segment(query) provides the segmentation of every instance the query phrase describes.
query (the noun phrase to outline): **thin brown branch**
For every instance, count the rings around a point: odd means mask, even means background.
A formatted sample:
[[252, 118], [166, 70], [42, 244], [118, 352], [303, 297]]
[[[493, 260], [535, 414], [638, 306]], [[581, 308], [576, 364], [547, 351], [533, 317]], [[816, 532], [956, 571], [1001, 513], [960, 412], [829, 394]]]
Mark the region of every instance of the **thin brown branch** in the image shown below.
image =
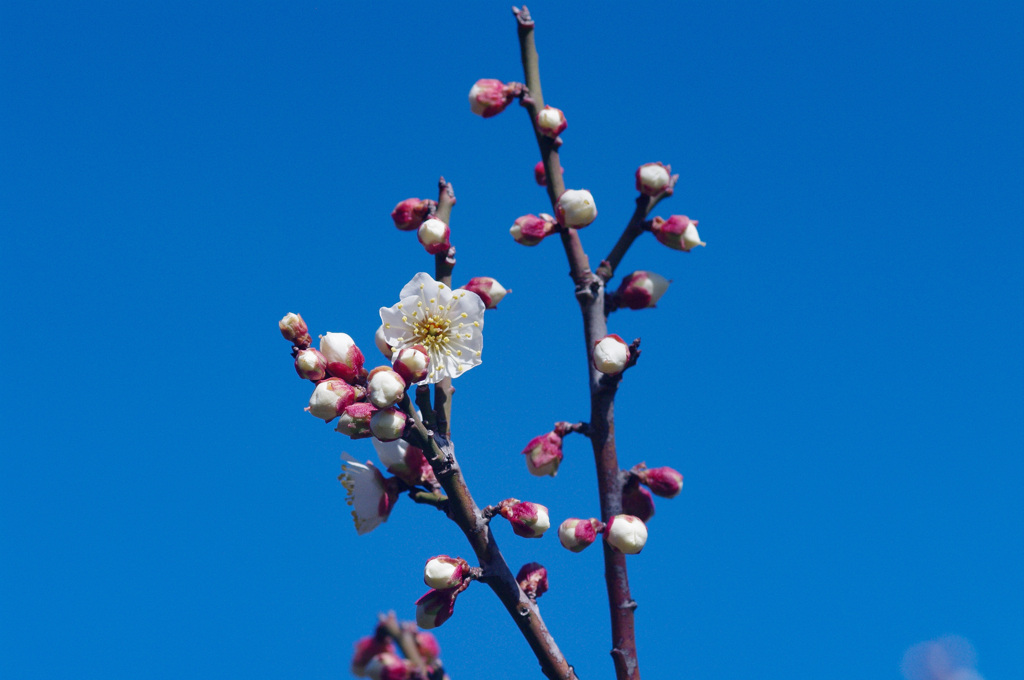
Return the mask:
[[[450, 436], [451, 400], [454, 389], [451, 384], [451, 379], [447, 377], [434, 386], [434, 404], [433, 411], [437, 430], [446, 438]], [[439, 189], [438, 206], [436, 214], [437, 218], [450, 225], [452, 207], [456, 204], [456, 199], [452, 184], [442, 176], [439, 180]], [[435, 255], [435, 280], [450, 288], [452, 287], [452, 273], [455, 263], [455, 248], [451, 247], [448, 251]]]
[[612, 278], [616, 269], [631, 245], [645, 230], [645, 221], [656, 205], [665, 198], [672, 195], [678, 175], [672, 175], [669, 183], [665, 190], [653, 198], [641, 193], [636, 200], [636, 207], [630, 220], [622, 234], [609, 254], [597, 269], [597, 274], [605, 283]]

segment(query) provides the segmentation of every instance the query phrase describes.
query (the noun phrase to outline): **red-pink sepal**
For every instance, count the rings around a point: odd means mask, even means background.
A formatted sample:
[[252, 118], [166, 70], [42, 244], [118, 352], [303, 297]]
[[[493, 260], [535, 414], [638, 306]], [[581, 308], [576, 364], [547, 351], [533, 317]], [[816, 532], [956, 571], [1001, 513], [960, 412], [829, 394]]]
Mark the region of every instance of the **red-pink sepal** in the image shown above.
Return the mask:
[[651, 230], [659, 242], [671, 248], [687, 252], [697, 245], [706, 246], [705, 242], [701, 241], [697, 229], [698, 222], [690, 219], [684, 215], [673, 215], [667, 220], [657, 216], [653, 219], [651, 225]]
[[341, 378], [347, 382], [354, 383], [364, 375], [363, 367], [364, 357], [361, 351], [350, 336], [345, 333], [328, 333], [320, 337], [320, 351], [327, 360], [327, 370], [330, 375]]
[[447, 252], [451, 248], [450, 237], [450, 228], [446, 223], [436, 218], [431, 218], [424, 221], [419, 227], [417, 233], [418, 239], [425, 249], [430, 254], [438, 254]]
[[671, 167], [659, 162], [644, 164], [638, 167], [635, 175], [636, 179], [636, 189], [645, 195], [653, 197], [663, 193], [667, 196], [672, 195], [674, 189], [671, 174]]
[[616, 296], [618, 306], [636, 310], [654, 307], [657, 302], [667, 289], [671, 282], [657, 273], [640, 270], [632, 273], [623, 279], [617, 291]]
[[420, 628], [427, 629], [437, 628], [450, 618], [453, 613], [455, 599], [458, 593], [464, 589], [465, 583], [461, 586], [442, 590], [432, 589], [416, 601], [416, 621]]
[[402, 201], [397, 204], [391, 215], [396, 227], [403, 231], [412, 231], [417, 230], [425, 219], [436, 210], [437, 202], [429, 199], [410, 198]]
[[296, 352], [294, 364], [296, 371], [300, 377], [307, 380], [318, 381], [324, 379], [326, 376], [327, 361], [321, 352], [313, 348], [308, 347]]
[[415, 634], [415, 641], [420, 655], [427, 664], [431, 664], [439, 658], [440, 652], [439, 645], [434, 635], [428, 632], [420, 631]]
[[509, 291], [504, 288], [497, 280], [489, 277], [473, 277], [464, 285], [459, 288], [476, 293], [484, 303], [487, 310], [495, 309], [499, 303]]
[[560, 543], [567, 549], [573, 552], [580, 552], [595, 542], [598, 534], [604, 527], [603, 523], [595, 518], [584, 519], [574, 518], [569, 518], [560, 525], [558, 532]]
[[392, 368], [409, 384], [419, 383], [427, 378], [430, 364], [430, 356], [424, 345], [418, 344], [402, 349], [393, 355]]
[[562, 445], [562, 436], [553, 431], [548, 433], [534, 437], [526, 446], [522, 452], [526, 457], [528, 471], [534, 476], [555, 476], [563, 458]]
[[357, 402], [346, 407], [339, 415], [339, 419], [336, 430], [354, 439], [371, 437], [372, 433], [370, 426], [370, 420], [378, 409], [368, 402]]
[[[535, 179], [536, 183], [540, 186], [547, 186], [547, 173], [543, 161], [539, 161], [534, 167]], [[559, 172], [564, 175], [564, 169], [559, 165]]]
[[366, 677], [366, 667], [372, 658], [378, 654], [394, 654], [396, 649], [390, 637], [381, 631], [382, 634], [364, 637], [357, 641], [354, 645], [355, 649], [351, 664], [351, 671], [353, 675], [360, 677]]
[[311, 338], [306, 324], [300, 315], [295, 313], [288, 313], [279, 322], [279, 329], [285, 339], [291, 342], [293, 345], [302, 349], [309, 347], [311, 343]]
[[510, 229], [510, 233], [516, 242], [522, 245], [531, 246], [537, 245], [546, 237], [558, 231], [558, 223], [551, 215], [543, 213], [539, 215], [528, 214], [517, 218]]
[[518, 499], [510, 498], [501, 502], [498, 507], [500, 514], [510, 522], [514, 533], [525, 538], [540, 538], [550, 527], [550, 520], [547, 507], [536, 503], [519, 501]]
[[681, 492], [684, 479], [682, 474], [667, 466], [655, 468], [640, 468], [636, 473], [641, 483], [647, 486], [653, 494], [666, 498], [673, 498]]
[[655, 513], [655, 507], [652, 495], [647, 489], [640, 487], [636, 479], [628, 481], [623, 487], [622, 498], [622, 509], [624, 513], [638, 517], [645, 522], [649, 521]]
[[545, 593], [548, 589], [548, 578], [546, 568], [536, 562], [531, 562], [524, 565], [517, 574], [516, 579], [520, 587], [528, 597], [535, 600]]
[[414, 668], [408, 661], [399, 657], [392, 653], [382, 653], [374, 656], [367, 665], [365, 671], [367, 676], [373, 680], [408, 680]]
[[489, 118], [503, 111], [513, 99], [514, 93], [512, 88], [499, 80], [493, 79], [480, 79], [472, 87], [469, 94], [469, 100], [472, 112], [485, 118]]
[[559, 109], [549, 106], [545, 106], [542, 110], [538, 112], [536, 120], [537, 128], [540, 133], [550, 138], [554, 139], [567, 128], [567, 122], [563, 112]]

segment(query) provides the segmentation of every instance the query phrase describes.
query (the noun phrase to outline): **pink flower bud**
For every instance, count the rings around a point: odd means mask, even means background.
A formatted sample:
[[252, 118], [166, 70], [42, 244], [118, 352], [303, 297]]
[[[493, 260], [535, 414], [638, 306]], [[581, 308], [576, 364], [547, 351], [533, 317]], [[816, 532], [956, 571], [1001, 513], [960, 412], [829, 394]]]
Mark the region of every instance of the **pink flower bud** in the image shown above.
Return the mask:
[[580, 229], [590, 224], [596, 219], [597, 213], [596, 204], [590, 192], [586, 190], [566, 190], [559, 198], [556, 205], [556, 214], [559, 224], [566, 227]]
[[553, 431], [533, 438], [521, 452], [526, 456], [528, 471], [535, 476], [555, 476], [563, 458], [562, 447], [562, 438], [557, 432]]
[[379, 458], [387, 470], [401, 479], [410, 486], [415, 486], [436, 481], [433, 471], [422, 450], [401, 439], [388, 442], [383, 442], [378, 439], [374, 439], [373, 443]]
[[646, 522], [650, 521], [655, 513], [655, 508], [653, 498], [649, 491], [635, 483], [628, 483], [623, 487], [622, 500], [621, 506], [624, 513], [635, 516]]
[[650, 488], [651, 492], [661, 497], [672, 498], [676, 496], [681, 492], [683, 485], [683, 475], [669, 467], [657, 467], [659, 468], [642, 469], [637, 473], [641, 482]]
[[527, 538], [540, 538], [550, 527], [550, 521], [547, 507], [536, 503], [528, 502], [521, 502], [513, 498], [502, 501], [499, 505], [499, 513], [508, 520], [517, 535]]
[[446, 223], [436, 218], [430, 218], [423, 222], [418, 229], [418, 239], [429, 254], [437, 254], [446, 252], [451, 246], [449, 239], [450, 233], [450, 229]]
[[436, 639], [431, 633], [421, 631], [416, 633], [415, 640], [420, 655], [427, 664], [431, 664], [439, 658], [440, 652], [439, 644]]
[[630, 352], [629, 347], [621, 337], [615, 334], [610, 334], [595, 343], [593, 354], [593, 364], [598, 371], [607, 375], [618, 375], [624, 370], [630, 358]]
[[445, 555], [440, 555], [430, 558], [426, 563], [424, 569], [424, 582], [428, 587], [438, 590], [442, 590], [459, 586], [469, 575], [469, 565], [464, 559]]
[[623, 307], [637, 310], [655, 306], [657, 302], [667, 289], [671, 282], [655, 272], [641, 271], [635, 272], [624, 278], [619, 287], [617, 294], [618, 304]]
[[467, 283], [459, 288], [476, 293], [484, 303], [486, 309], [495, 309], [499, 303], [508, 292], [497, 280], [489, 277], [475, 277], [470, 279]]
[[385, 336], [383, 323], [375, 333], [375, 344], [385, 357], [392, 360], [393, 352]]
[[[547, 177], [546, 170], [543, 161], [539, 161], [535, 166], [534, 170], [536, 183], [541, 186], [547, 186]], [[559, 167], [559, 172], [564, 175], [564, 168]]]
[[295, 313], [289, 313], [279, 321], [279, 328], [283, 337], [294, 345], [300, 348], [307, 348], [311, 343], [311, 338], [308, 333], [308, 329], [304, 321], [301, 316]]
[[352, 338], [346, 333], [328, 333], [320, 337], [320, 351], [327, 360], [327, 372], [333, 376], [341, 378], [347, 382], [352, 383], [359, 378], [363, 368], [364, 357]]
[[430, 357], [425, 347], [419, 343], [402, 349], [393, 358], [393, 370], [407, 383], [411, 384], [420, 382], [426, 379], [429, 371]]
[[567, 549], [573, 552], [580, 552], [590, 545], [596, 540], [598, 532], [603, 524], [595, 518], [587, 519], [569, 518], [560, 525], [558, 532], [560, 543]]
[[355, 649], [351, 664], [351, 671], [353, 675], [360, 677], [367, 677], [366, 668], [373, 657], [379, 654], [394, 654], [396, 650], [394, 645], [390, 638], [385, 635], [380, 637], [375, 635], [361, 638], [354, 645]]
[[317, 384], [311, 397], [307, 410], [316, 417], [329, 422], [339, 415], [360, 396], [360, 392], [339, 378], [330, 378]]
[[606, 541], [615, 551], [626, 554], [637, 554], [642, 550], [646, 542], [648, 534], [645, 524], [637, 517], [630, 515], [623, 514], [614, 516], [608, 521], [604, 533]]
[[452, 615], [456, 596], [460, 591], [460, 586], [443, 590], [432, 589], [416, 601], [417, 608], [416, 613], [416, 622], [419, 627], [425, 629], [433, 629], [443, 624]]
[[546, 237], [558, 231], [558, 225], [554, 218], [546, 213], [538, 215], [529, 214], [517, 218], [510, 229], [510, 233], [516, 242], [528, 246], [533, 246], [538, 244]]
[[405, 393], [406, 383], [400, 374], [388, 366], [383, 366], [372, 369], [369, 374], [367, 380], [367, 400], [378, 408], [386, 408], [393, 405], [399, 401]]
[[673, 215], [667, 220], [657, 217], [652, 221], [651, 230], [659, 242], [671, 248], [688, 252], [695, 246], [706, 246], [705, 242], [701, 241], [696, 226], [699, 223], [683, 215]]
[[516, 579], [520, 587], [528, 597], [535, 600], [545, 593], [548, 589], [548, 579], [546, 569], [540, 563], [532, 562], [524, 565], [517, 574]]
[[377, 410], [373, 405], [365, 402], [358, 402], [347, 406], [339, 415], [339, 420], [335, 430], [355, 439], [371, 437], [372, 433], [370, 426], [370, 422], [373, 415]]
[[397, 409], [388, 407], [377, 411], [371, 415], [369, 426], [371, 432], [374, 437], [383, 442], [393, 441], [399, 439], [403, 434], [405, 429], [407, 418], [405, 413]]
[[672, 191], [671, 182], [671, 168], [659, 162], [640, 165], [636, 172], [636, 189], [645, 195], [652, 197], [664, 192], [671, 196]]
[[413, 231], [418, 229], [426, 217], [436, 210], [436, 201], [428, 199], [410, 198], [402, 201], [397, 204], [391, 215], [396, 227], [403, 231]]
[[412, 667], [403, 659], [391, 653], [382, 653], [372, 657], [365, 669], [366, 676], [374, 680], [408, 680]]
[[567, 123], [565, 116], [561, 110], [550, 106], [545, 106], [537, 115], [537, 127], [540, 133], [550, 138], [554, 139], [566, 129]]
[[513, 99], [513, 92], [502, 81], [494, 79], [481, 79], [474, 84], [469, 93], [469, 100], [472, 112], [485, 118], [489, 118], [503, 111]]
[[296, 355], [294, 364], [296, 371], [301, 378], [309, 380], [318, 381], [324, 379], [326, 375], [327, 360], [317, 349], [308, 348], [300, 350]]

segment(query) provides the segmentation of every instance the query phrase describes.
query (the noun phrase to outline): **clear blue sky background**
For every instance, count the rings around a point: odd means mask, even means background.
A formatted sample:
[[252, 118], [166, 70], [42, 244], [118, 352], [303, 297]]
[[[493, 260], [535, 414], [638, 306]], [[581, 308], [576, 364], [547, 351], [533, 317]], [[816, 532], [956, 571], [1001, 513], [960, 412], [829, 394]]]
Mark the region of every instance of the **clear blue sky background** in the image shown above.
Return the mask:
[[[468, 481], [481, 505], [513, 496], [548, 504], [555, 520], [598, 513], [589, 449], [581, 437], [566, 440], [566, 460], [557, 479], [529, 477], [519, 451], [530, 437], [588, 414], [580, 322], [558, 242], [522, 249], [507, 236], [514, 217], [548, 207], [531, 174], [538, 152], [518, 106], [489, 121], [470, 115], [465, 95], [476, 78], [522, 79], [515, 29], [507, 3], [336, 3], [287, 2], [5, 3], [0, 12], [0, 285], [4, 317], [0, 483], [0, 676], [7, 678], [344, 678], [353, 640], [369, 632], [380, 609], [411, 618], [427, 556], [470, 553], [462, 536], [435, 511], [401, 500], [386, 526], [357, 538], [337, 479], [340, 451], [373, 458], [369, 442], [351, 442], [303, 412], [310, 388], [296, 377], [275, 323], [287, 311], [303, 312], [313, 333], [350, 332], [373, 361], [377, 310], [430, 261], [412, 236], [394, 230], [387, 213], [403, 197], [432, 197], [440, 173], [455, 183], [456, 280], [490, 274], [515, 291], [486, 319], [484, 363], [457, 382], [455, 438]], [[904, 649], [950, 632], [973, 642], [985, 680], [1024, 677], [1024, 10], [1019, 2], [535, 3], [545, 97], [568, 115], [563, 158], [568, 186], [593, 191], [601, 216], [581, 235], [594, 263], [605, 256], [633, 209], [635, 167], [661, 159], [681, 175], [677, 194], [657, 210], [697, 218], [708, 248], [686, 255], [643, 238], [627, 256], [622, 273], [646, 267], [675, 280], [657, 311], [615, 313], [612, 330], [644, 341], [645, 356], [622, 384], [617, 423], [622, 463], [676, 466], [687, 478], [681, 497], [659, 503], [646, 551], [629, 559], [645, 678], [897, 679]], [[599, 549], [569, 555], [553, 535], [527, 542], [498, 525], [497, 537], [513, 567], [535, 559], [549, 567], [552, 589], [540, 603], [559, 645], [584, 679], [612, 678]], [[526, 646], [488, 588], [472, 587], [438, 635], [452, 680], [539, 677]]]

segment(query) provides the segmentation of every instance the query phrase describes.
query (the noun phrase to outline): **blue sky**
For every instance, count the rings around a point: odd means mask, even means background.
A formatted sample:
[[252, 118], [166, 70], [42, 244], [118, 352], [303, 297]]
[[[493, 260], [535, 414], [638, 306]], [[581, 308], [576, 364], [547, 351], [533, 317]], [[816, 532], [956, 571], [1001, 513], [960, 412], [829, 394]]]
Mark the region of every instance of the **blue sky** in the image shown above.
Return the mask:
[[[462, 536], [435, 512], [402, 499], [386, 526], [357, 538], [337, 478], [341, 451], [372, 459], [370, 443], [351, 442], [302, 411], [310, 390], [295, 374], [274, 323], [287, 311], [302, 312], [314, 333], [348, 331], [372, 358], [377, 313], [429, 259], [412, 236], [394, 230], [387, 214], [404, 197], [431, 197], [441, 173], [455, 185], [456, 281], [489, 274], [514, 291], [486, 321], [484, 363], [456, 382], [454, 437], [470, 486], [481, 505], [514, 496], [547, 504], [554, 519], [598, 514], [589, 449], [581, 437], [566, 440], [566, 459], [557, 479], [529, 477], [518, 451], [557, 420], [583, 420], [588, 413], [581, 329], [563, 254], [554, 241], [529, 250], [511, 242], [507, 229], [518, 215], [546, 210], [546, 196], [531, 180], [537, 153], [525, 116], [516, 106], [490, 121], [470, 115], [465, 95], [476, 78], [522, 79], [513, 20], [506, 4], [163, 3], [9, 3], [0, 10], [0, 286], [8, 331], [3, 334], [3, 456], [0, 465], [0, 675], [11, 678], [334, 678], [345, 675], [352, 644], [387, 608], [411, 619], [424, 559], [439, 553], [470, 554]], [[659, 503], [646, 550], [630, 561], [642, 672], [648, 678], [898, 678], [905, 649], [948, 633], [970, 639], [987, 680], [1024, 676], [1024, 11], [1018, 3], [697, 3], [621, 5], [541, 2], [533, 4], [546, 100], [567, 113], [562, 159], [568, 186], [593, 191], [600, 217], [581, 234], [594, 264], [605, 256], [632, 212], [634, 168], [660, 159], [681, 175], [676, 195], [656, 211], [696, 218], [708, 248], [686, 255], [642, 238], [619, 270], [652, 269], [675, 281], [655, 311], [615, 313], [610, 330], [643, 340], [644, 357], [623, 383], [616, 411], [621, 463], [674, 466], [687, 477], [681, 497]], [[599, 550], [569, 555], [552, 535], [526, 542], [499, 525], [497, 538], [513, 568], [534, 559], [548, 566], [552, 589], [540, 602], [546, 621], [581, 678], [612, 677]], [[466, 590], [438, 637], [452, 679], [533, 677], [527, 648], [488, 588]]]

